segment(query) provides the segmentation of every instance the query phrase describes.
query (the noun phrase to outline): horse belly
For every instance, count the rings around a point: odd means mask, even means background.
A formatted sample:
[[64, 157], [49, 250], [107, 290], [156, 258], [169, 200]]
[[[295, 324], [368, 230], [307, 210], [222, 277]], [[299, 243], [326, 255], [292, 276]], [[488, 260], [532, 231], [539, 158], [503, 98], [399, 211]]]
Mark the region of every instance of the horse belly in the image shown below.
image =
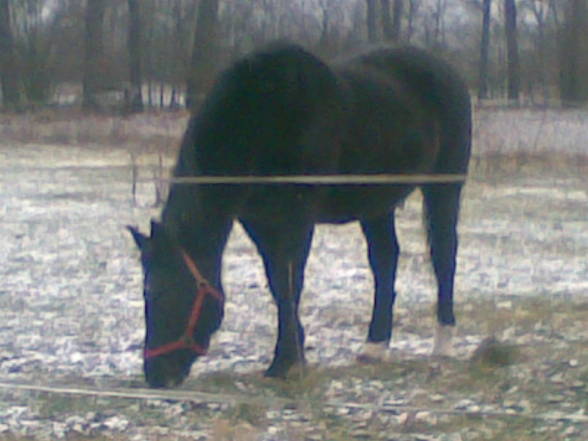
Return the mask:
[[385, 215], [393, 211], [394, 207], [402, 201], [414, 190], [414, 186], [399, 185], [389, 186], [380, 185], [378, 186], [354, 186], [346, 188], [331, 188], [324, 200], [320, 201], [317, 219], [317, 222], [326, 223], [342, 223], [359, 219], [373, 218]]
[[270, 220], [274, 222], [291, 222], [296, 219], [303, 221], [317, 223], [344, 223], [360, 219], [382, 216], [388, 213], [414, 190], [415, 186], [399, 185], [358, 185], [339, 187], [304, 185], [306, 186], [285, 186], [281, 188], [259, 188], [249, 192], [241, 201], [233, 214], [247, 219]]

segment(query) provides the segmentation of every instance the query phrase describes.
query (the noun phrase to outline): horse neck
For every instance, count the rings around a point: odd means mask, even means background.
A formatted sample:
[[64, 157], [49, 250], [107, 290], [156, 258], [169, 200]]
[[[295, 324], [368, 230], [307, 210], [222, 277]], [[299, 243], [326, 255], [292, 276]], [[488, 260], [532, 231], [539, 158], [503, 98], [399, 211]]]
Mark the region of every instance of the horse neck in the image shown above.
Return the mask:
[[222, 255], [232, 224], [232, 219], [228, 216], [221, 216], [219, 211], [215, 207], [205, 203], [206, 198], [202, 191], [195, 186], [174, 184], [170, 189], [168, 199], [162, 213], [162, 222], [168, 232], [185, 252], [194, 260], [207, 280], [220, 289], [220, 272]]

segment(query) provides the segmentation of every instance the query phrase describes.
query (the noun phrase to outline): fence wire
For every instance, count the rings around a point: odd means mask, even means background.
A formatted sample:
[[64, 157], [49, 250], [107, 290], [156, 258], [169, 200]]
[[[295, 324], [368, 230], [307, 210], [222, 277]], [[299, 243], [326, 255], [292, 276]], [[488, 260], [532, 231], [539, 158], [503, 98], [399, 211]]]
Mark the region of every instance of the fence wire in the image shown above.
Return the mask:
[[144, 183], [151, 183], [155, 181], [168, 184], [217, 185], [256, 185], [283, 184], [306, 185], [400, 185], [433, 184], [462, 183], [466, 181], [467, 175], [463, 174], [359, 174], [355, 175], [349, 174], [339, 174], [337, 175], [296, 175], [262, 176], [243, 175], [229, 176], [200, 176], [178, 177], [151, 179], [138, 179], [137, 182]]

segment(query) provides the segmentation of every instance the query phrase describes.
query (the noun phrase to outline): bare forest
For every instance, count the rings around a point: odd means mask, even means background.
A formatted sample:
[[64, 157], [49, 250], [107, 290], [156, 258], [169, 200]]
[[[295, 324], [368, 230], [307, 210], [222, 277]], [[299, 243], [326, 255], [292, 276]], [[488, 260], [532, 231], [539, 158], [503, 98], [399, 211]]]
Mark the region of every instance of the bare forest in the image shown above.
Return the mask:
[[350, 53], [370, 44], [412, 44], [433, 50], [456, 64], [469, 83], [474, 95], [483, 100], [507, 100], [511, 103], [538, 105], [558, 103], [574, 105], [588, 100], [588, 9], [586, 0], [141, 0], [5, 0], [0, 3], [0, 61], [2, 107], [7, 110], [24, 110], [52, 105], [76, 105], [88, 110], [119, 110], [137, 112], [147, 108], [177, 108], [197, 104], [209, 86], [216, 72], [232, 60], [254, 48], [276, 39], [293, 39], [328, 59]]

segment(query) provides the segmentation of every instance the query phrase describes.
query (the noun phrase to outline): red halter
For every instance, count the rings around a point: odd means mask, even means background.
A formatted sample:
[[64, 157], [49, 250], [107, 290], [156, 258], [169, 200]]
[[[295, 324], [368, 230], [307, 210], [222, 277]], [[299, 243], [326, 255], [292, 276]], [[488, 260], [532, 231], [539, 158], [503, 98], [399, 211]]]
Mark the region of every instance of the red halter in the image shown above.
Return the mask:
[[196, 327], [201, 314], [202, 307], [207, 294], [215, 298], [220, 302], [224, 302], [224, 297], [222, 293], [216, 289], [202, 276], [195, 263], [185, 251], [181, 249], [181, 253], [185, 264], [196, 281], [197, 287], [195, 298], [188, 324], [185, 331], [179, 339], [152, 349], [144, 348], [144, 358], [147, 359], [170, 353], [182, 349], [188, 349], [199, 355], [205, 355], [208, 348], [200, 345], [194, 341], [193, 336]]

